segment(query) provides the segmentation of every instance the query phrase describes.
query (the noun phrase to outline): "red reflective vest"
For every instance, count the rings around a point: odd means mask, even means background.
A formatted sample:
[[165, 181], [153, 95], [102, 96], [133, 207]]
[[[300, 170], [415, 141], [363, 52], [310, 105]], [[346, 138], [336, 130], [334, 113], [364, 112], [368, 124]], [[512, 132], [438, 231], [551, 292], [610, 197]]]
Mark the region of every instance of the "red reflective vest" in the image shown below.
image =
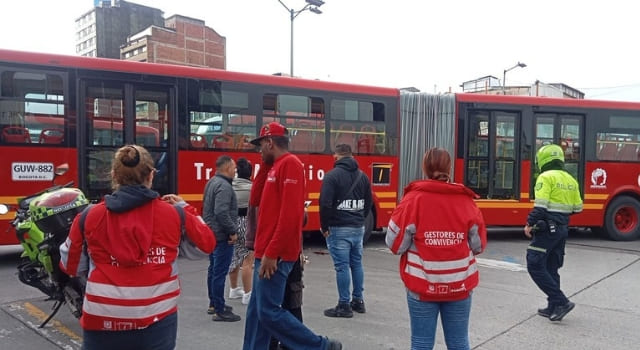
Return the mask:
[[[176, 258], [181, 235], [181, 222], [178, 212], [173, 206], [157, 198], [139, 207], [125, 212], [117, 213], [107, 210], [103, 202], [92, 207], [85, 218], [84, 233], [89, 259], [89, 269], [82, 315], [80, 321], [82, 328], [89, 330], [99, 330], [116, 331], [142, 329], [177, 311], [177, 301], [180, 291]], [[79, 226], [79, 214], [73, 222], [68, 239], [60, 246], [61, 258], [60, 266], [68, 275], [77, 276], [87, 270], [86, 256], [83, 252], [83, 236]], [[185, 206], [185, 229], [190, 239], [206, 253], [212, 252], [215, 246], [213, 234], [194, 208]]]
[[415, 294], [422, 301], [452, 301], [465, 299], [479, 281], [477, 265], [474, 252], [479, 253], [486, 247], [486, 229], [482, 215], [472, 199], [476, 196], [470, 189], [458, 184], [452, 184], [434, 180], [419, 180], [408, 185], [403, 198], [393, 213], [388, 226], [386, 241], [394, 254], [402, 254], [400, 261], [400, 275], [407, 289]]

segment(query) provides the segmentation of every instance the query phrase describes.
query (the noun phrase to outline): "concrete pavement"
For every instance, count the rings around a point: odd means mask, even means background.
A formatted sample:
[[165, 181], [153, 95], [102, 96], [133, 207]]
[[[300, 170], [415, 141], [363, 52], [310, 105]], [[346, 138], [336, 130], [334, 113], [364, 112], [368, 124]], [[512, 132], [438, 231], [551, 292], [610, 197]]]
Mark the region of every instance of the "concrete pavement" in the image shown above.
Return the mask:
[[[537, 308], [546, 305], [545, 297], [531, 281], [524, 267], [524, 257], [527, 241], [508, 236], [492, 238], [488, 249], [481, 257], [481, 281], [473, 296], [470, 330], [472, 348], [481, 350], [532, 349], [556, 349], [560, 350], [589, 349], [640, 349], [640, 284], [637, 277], [640, 273], [640, 242], [607, 242], [594, 238], [570, 240], [564, 267], [561, 271], [563, 289], [578, 306], [561, 322], [555, 323], [536, 315]], [[305, 271], [304, 312], [305, 323], [317, 333], [340, 339], [347, 350], [410, 349], [410, 329], [404, 289], [397, 273], [398, 257], [391, 255], [383, 246], [382, 238], [378, 237], [365, 250], [365, 285], [366, 315], [355, 314], [353, 319], [333, 319], [322, 316], [323, 309], [336, 305], [337, 297], [332, 261], [321, 242], [309, 243], [305, 252], [311, 260]], [[206, 270], [208, 261], [179, 261], [183, 292], [180, 300], [178, 349], [240, 349], [244, 332], [245, 307], [237, 299], [228, 302], [244, 320], [234, 323], [211, 322], [211, 316], [206, 314]], [[35, 318], [24, 306], [27, 302], [47, 312], [51, 305], [40, 298], [24, 300], [17, 297], [16, 301], [3, 303], [0, 319], [3, 323], [9, 317], [18, 323], [15, 330], [3, 326], [5, 332], [11, 332], [7, 344], [23, 344], [11, 334], [30, 331], [22, 326], [36, 325]], [[55, 340], [37, 344], [39, 349], [78, 349], [79, 345], [71, 336], [51, 325], [40, 336]], [[77, 322], [64, 307], [55, 319], [73, 334], [82, 335]], [[439, 329], [436, 349], [446, 349], [442, 333]]]

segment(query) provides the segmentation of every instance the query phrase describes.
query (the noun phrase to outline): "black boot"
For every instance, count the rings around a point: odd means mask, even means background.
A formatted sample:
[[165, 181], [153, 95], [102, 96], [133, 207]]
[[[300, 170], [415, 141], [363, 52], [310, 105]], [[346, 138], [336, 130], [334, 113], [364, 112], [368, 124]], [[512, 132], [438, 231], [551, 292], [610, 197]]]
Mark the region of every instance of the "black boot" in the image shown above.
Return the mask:
[[566, 304], [558, 306], [555, 307], [549, 318], [552, 321], [561, 321], [566, 314], [568, 314], [575, 306], [574, 302], [568, 301]]
[[349, 303], [343, 304], [339, 303], [335, 308], [331, 308], [324, 311], [324, 315], [328, 317], [335, 317], [352, 318], [353, 316], [353, 312], [350, 304]]
[[366, 311], [364, 301], [361, 299], [353, 299], [350, 304], [353, 311], [360, 313], [365, 313]]

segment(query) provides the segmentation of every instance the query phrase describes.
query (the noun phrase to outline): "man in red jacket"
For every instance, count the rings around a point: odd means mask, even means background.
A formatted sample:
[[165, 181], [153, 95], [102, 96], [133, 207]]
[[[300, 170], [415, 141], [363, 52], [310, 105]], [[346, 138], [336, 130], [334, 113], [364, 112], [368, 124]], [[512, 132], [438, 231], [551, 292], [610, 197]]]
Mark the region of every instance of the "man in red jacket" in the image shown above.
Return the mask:
[[284, 346], [293, 349], [342, 350], [341, 343], [315, 334], [290, 313], [281, 307], [288, 275], [299, 256], [302, 237], [301, 233], [304, 213], [304, 190], [305, 182], [303, 165], [296, 156], [288, 152], [288, 130], [279, 123], [273, 122], [262, 127], [259, 137], [250, 142], [259, 146], [263, 162], [272, 165], [266, 177], [259, 206], [254, 246], [255, 253], [253, 292], [247, 309], [243, 350], [266, 349], [272, 336], [280, 340]]

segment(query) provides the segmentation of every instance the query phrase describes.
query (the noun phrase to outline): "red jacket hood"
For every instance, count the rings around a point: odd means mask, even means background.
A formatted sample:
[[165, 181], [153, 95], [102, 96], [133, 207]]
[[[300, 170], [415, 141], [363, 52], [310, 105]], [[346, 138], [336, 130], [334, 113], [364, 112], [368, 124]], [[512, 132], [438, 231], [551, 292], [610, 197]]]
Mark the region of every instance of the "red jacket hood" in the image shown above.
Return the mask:
[[449, 183], [441, 181], [435, 180], [418, 180], [411, 183], [405, 187], [404, 191], [404, 195], [412, 191], [419, 191], [437, 193], [466, 195], [470, 197], [476, 199], [480, 197], [473, 191], [465, 186], [461, 184], [453, 183]]

